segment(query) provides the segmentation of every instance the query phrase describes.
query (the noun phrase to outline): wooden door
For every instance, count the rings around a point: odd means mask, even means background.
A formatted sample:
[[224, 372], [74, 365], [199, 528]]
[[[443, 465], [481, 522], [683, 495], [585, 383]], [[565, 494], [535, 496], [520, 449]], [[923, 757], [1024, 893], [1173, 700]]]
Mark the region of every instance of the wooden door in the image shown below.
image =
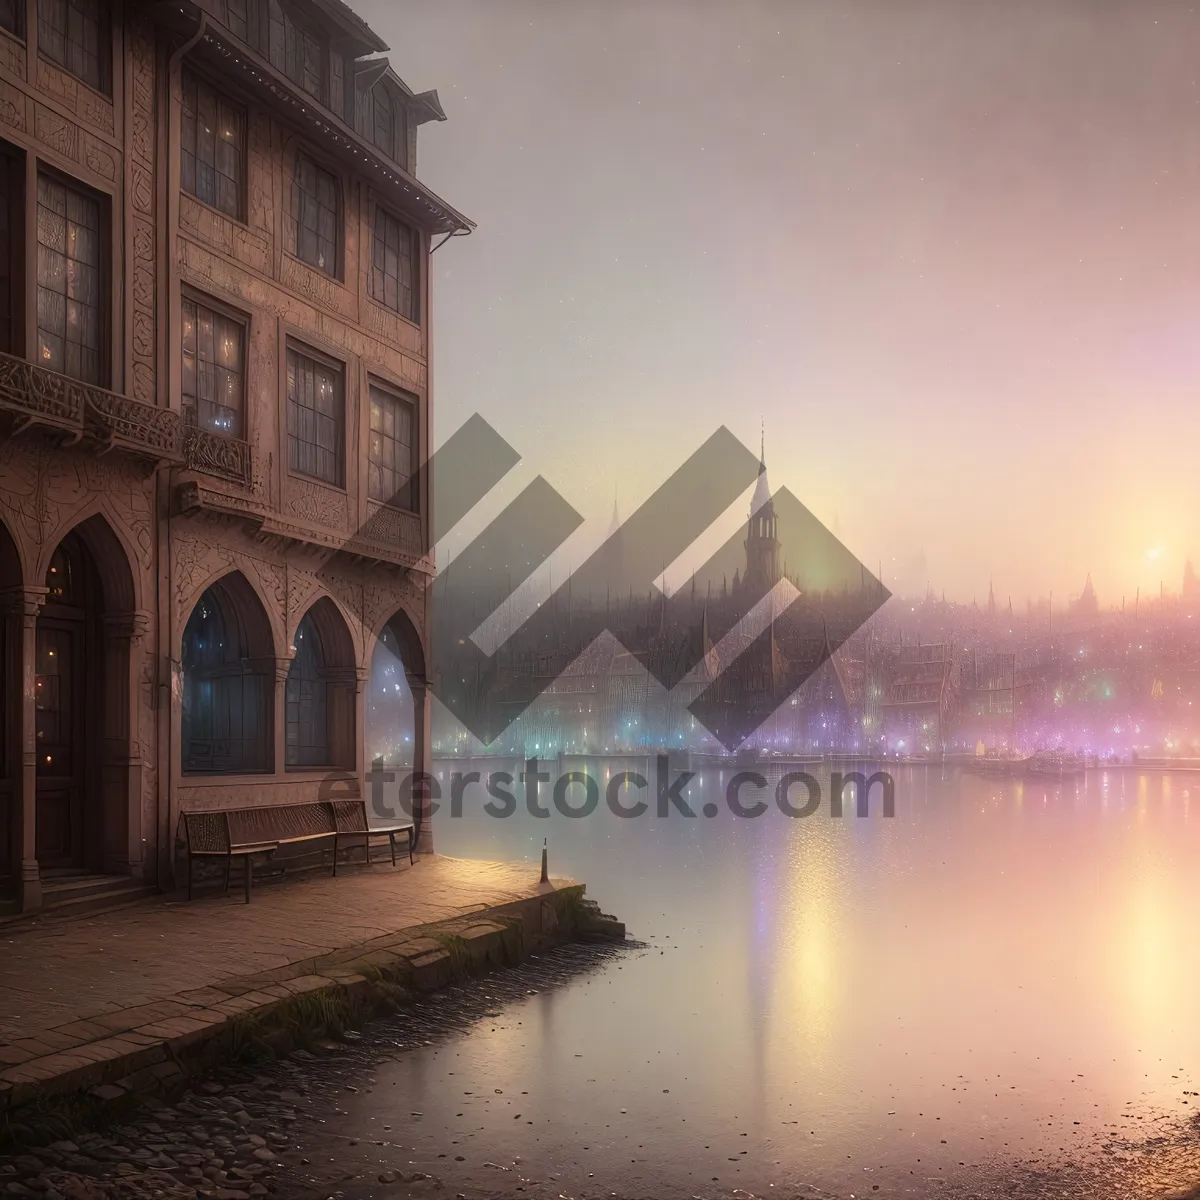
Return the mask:
[[[83, 612], [76, 615], [56, 605], [38, 620], [36, 643], [36, 725], [37, 765], [36, 852], [41, 867], [82, 867], [84, 850], [83, 803], [86, 760], [83, 661], [85, 623]], [[48, 615], [56, 610], [64, 615]]]

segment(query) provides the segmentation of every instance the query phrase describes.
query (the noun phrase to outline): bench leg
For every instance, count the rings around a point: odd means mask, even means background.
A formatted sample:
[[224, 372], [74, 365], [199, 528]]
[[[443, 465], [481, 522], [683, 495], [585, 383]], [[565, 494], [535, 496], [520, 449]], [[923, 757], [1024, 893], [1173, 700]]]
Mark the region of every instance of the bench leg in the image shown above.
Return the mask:
[[333, 857], [332, 874], [335, 878], [337, 874], [338, 837], [335, 833], [333, 840]]
[[193, 896], [193, 882], [192, 857], [189, 851], [187, 858], [187, 900], [191, 903]]
[[224, 881], [224, 891], [227, 896], [230, 886], [231, 864], [232, 856], [231, 854], [227, 854]]
[[244, 888], [244, 902], [249, 905], [252, 885], [252, 855], [248, 853], [245, 857]]

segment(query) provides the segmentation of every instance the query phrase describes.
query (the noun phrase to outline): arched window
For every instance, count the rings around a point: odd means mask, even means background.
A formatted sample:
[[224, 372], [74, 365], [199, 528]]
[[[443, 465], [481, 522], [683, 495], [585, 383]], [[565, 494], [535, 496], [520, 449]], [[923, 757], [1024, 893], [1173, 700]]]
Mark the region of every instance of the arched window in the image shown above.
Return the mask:
[[240, 574], [214, 584], [201, 596], [188, 621], [183, 637], [182, 770], [188, 774], [233, 774], [267, 772], [273, 770], [269, 629], [256, 597]]
[[384, 84], [378, 84], [372, 92], [373, 117], [371, 135], [374, 145], [390, 158], [395, 158], [394, 123], [392, 98]]
[[415, 718], [413, 696], [406, 664], [403, 659], [400, 640], [390, 626], [384, 627], [376, 643], [372, 661], [366, 713], [367, 732], [366, 757], [368, 763], [379, 762], [390, 767], [412, 768], [414, 759]]
[[319, 599], [299, 622], [294, 639], [295, 652], [286, 683], [285, 765], [290, 769], [338, 766], [353, 767], [354, 683], [354, 654], [348, 631], [331, 600]]
[[325, 766], [330, 764], [328, 709], [328, 685], [325, 675], [325, 660], [319, 634], [310, 614], [306, 614], [299, 624], [295, 637], [296, 652], [288, 674], [286, 686], [286, 766], [291, 767]]

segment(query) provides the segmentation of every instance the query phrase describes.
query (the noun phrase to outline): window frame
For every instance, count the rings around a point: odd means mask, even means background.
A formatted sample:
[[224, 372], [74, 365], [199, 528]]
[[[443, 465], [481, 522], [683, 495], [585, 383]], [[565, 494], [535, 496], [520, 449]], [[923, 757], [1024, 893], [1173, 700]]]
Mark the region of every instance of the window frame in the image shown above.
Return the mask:
[[[331, 724], [332, 712], [329, 655], [322, 639], [319, 626], [309, 608], [298, 622], [294, 640], [298, 642], [307, 637], [315, 638], [315, 649], [298, 646], [289, 667], [284, 689], [284, 768], [286, 772], [301, 772], [332, 768], [336, 765]], [[311, 674], [303, 673], [306, 666], [311, 667]], [[307, 728], [311, 736], [305, 740], [304, 733]]]
[[[234, 778], [275, 774], [276, 769], [274, 747], [275, 691], [266, 658], [257, 656], [234, 599], [221, 588], [224, 578], [208, 586], [196, 600], [183, 626], [180, 660], [182, 683], [180, 739], [180, 771], [182, 775], [199, 778]], [[194, 650], [189, 637], [197, 611], [210, 596], [226, 641], [236, 641], [237, 656], [218, 662], [190, 662]], [[232, 715], [236, 708], [239, 729], [222, 737], [215, 731], [216, 717]], [[246, 699], [254, 700], [253, 737], [247, 737]], [[213, 749], [236, 744], [239, 750], [233, 761], [213, 753]], [[208, 683], [208, 694], [197, 703], [194, 688]]]
[[[250, 315], [231, 306], [218, 298], [183, 283], [181, 287], [181, 304], [189, 301], [195, 305], [205, 308], [237, 325], [242, 332], [242, 359], [240, 407], [241, 429], [238, 434], [225, 434], [196, 422], [195, 426], [219, 437], [249, 442], [249, 408], [248, 404], [251, 319]], [[180, 389], [181, 409], [187, 422], [183, 385], [183, 332], [181, 323], [180, 332]], [[197, 347], [197, 361], [200, 353]]]
[[38, 271], [38, 255], [41, 245], [37, 235], [37, 207], [40, 203], [38, 185], [43, 177], [94, 202], [97, 206], [99, 249], [97, 269], [98, 277], [98, 320], [97, 381], [78, 379], [65, 371], [57, 372], [86, 385], [106, 389], [112, 386], [112, 319], [113, 313], [112, 292], [112, 198], [41, 159], [36, 159], [32, 170], [34, 218], [32, 277], [32, 328], [35, 335], [35, 345], [29, 349], [29, 355], [36, 365], [55, 371], [36, 356], [41, 327], [39, 322], [37, 298], [40, 287]]
[[[367, 382], [367, 494], [370, 501], [396, 511], [419, 515], [421, 510], [417, 484], [419, 474], [421, 429], [421, 402], [419, 396], [373, 376], [369, 376]], [[394, 467], [375, 462], [371, 452], [371, 435], [375, 432], [371, 427], [371, 410], [376, 392], [385, 399], [410, 408], [412, 416], [412, 436], [410, 470], [408, 477], [409, 502], [405, 504], [397, 503], [394, 498], [399, 492], [393, 492], [391, 497], [385, 499], [371, 494], [372, 467], [379, 465], [394, 472]], [[398, 443], [398, 439], [392, 438], [393, 443]]]
[[28, 21], [26, 0], [12, 0], [14, 16], [14, 24], [10, 26], [0, 21], [0, 29], [12, 37], [24, 43], [28, 42], [27, 31]]
[[[237, 96], [228, 94], [220, 88], [207, 76], [184, 63], [181, 74], [179, 158], [180, 180], [180, 191], [198, 202], [230, 219], [243, 224], [247, 224], [248, 196], [248, 142], [249, 110]], [[222, 105], [235, 111], [240, 121], [240, 129], [237, 144], [241, 173], [237, 186], [237, 212], [231, 212], [216, 202], [216, 196], [211, 202], [188, 188], [184, 181], [184, 156], [187, 151], [184, 134], [184, 112], [187, 102], [187, 86], [189, 79], [195, 84], [210, 89], [216, 98], [219, 118]], [[217, 164], [213, 162], [213, 172], [217, 174]], [[198, 157], [193, 150], [192, 157], [198, 162]], [[215, 141], [225, 140], [217, 137]]]
[[[99, 77], [95, 83], [72, 70], [67, 63], [56, 58], [44, 48], [50, 40], [42, 36], [42, 12], [47, 0], [37, 0], [37, 16], [38, 24], [37, 51], [39, 56], [60, 69], [87, 87], [111, 101], [113, 97], [114, 55], [114, 43], [112, 35], [113, 11], [110, 0], [82, 0], [95, 6], [100, 41], [97, 56]], [[68, 7], [81, 0], [59, 0]]]
[[[6, 160], [9, 173], [7, 203], [9, 207], [8, 257], [10, 275], [8, 289], [10, 343], [6, 348], [0, 335], [0, 352], [24, 358], [27, 339], [26, 316], [28, 311], [29, 263], [29, 251], [27, 235], [28, 192], [28, 155], [21, 147], [0, 138], [0, 159]], [[35, 238], [33, 249], [36, 264], [37, 243]], [[36, 270], [33, 276], [36, 299]]]
[[[417, 227], [401, 217], [376, 198], [372, 206], [372, 218], [370, 228], [370, 254], [367, 266], [367, 294], [370, 299], [384, 309], [416, 326], [421, 327], [422, 305], [421, 301], [422, 267], [422, 237]], [[411, 311], [406, 312], [387, 303], [386, 296], [378, 296], [375, 289], [375, 276], [376, 270], [375, 251], [381, 219], [393, 222], [408, 233], [410, 245], [411, 281], [410, 288], [412, 300]], [[397, 295], [401, 278], [397, 275]]]
[[[287, 335], [283, 341], [282, 370], [283, 376], [284, 428], [287, 440], [287, 471], [290, 476], [306, 480], [343, 492], [347, 489], [348, 462], [347, 441], [347, 401], [348, 363], [324, 352], [298, 337]], [[332, 371], [340, 384], [338, 447], [334, 452], [338, 478], [333, 480], [293, 467], [293, 439], [299, 436], [293, 433], [293, 400], [287, 386], [289, 359], [293, 354]], [[316, 445], [305, 441], [302, 445]]]
[[[303, 146], [298, 146], [293, 154], [291, 186], [286, 215], [291, 227], [286, 249], [291, 256], [311, 269], [325, 275], [338, 282], [342, 282], [345, 250], [345, 228], [346, 214], [344, 181], [340, 171], [326, 164], [324, 160]], [[297, 175], [302, 160], [308, 162], [319, 172], [329, 176], [334, 182], [335, 197], [334, 222], [335, 229], [334, 248], [334, 261], [332, 269], [311, 261], [300, 253], [300, 237], [301, 225], [297, 202], [300, 186]]]

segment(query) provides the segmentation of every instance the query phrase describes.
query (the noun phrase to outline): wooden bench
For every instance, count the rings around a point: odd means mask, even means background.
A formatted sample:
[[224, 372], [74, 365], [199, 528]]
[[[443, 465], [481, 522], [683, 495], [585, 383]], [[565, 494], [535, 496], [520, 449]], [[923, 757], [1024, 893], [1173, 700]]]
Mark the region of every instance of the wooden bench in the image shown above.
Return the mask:
[[229, 888], [232, 859], [242, 859], [245, 902], [249, 904], [253, 875], [253, 860], [256, 855], [271, 856], [282, 846], [328, 839], [332, 840], [332, 875], [337, 875], [339, 841], [363, 838], [369, 865], [371, 838], [388, 837], [394, 867], [396, 834], [406, 832], [411, 866], [415, 845], [415, 826], [403, 823], [372, 827], [367, 824], [364, 800], [360, 798], [188, 812], [182, 813], [188, 859], [187, 876], [189, 901], [193, 894], [193, 857], [219, 857], [225, 859], [225, 892]]

